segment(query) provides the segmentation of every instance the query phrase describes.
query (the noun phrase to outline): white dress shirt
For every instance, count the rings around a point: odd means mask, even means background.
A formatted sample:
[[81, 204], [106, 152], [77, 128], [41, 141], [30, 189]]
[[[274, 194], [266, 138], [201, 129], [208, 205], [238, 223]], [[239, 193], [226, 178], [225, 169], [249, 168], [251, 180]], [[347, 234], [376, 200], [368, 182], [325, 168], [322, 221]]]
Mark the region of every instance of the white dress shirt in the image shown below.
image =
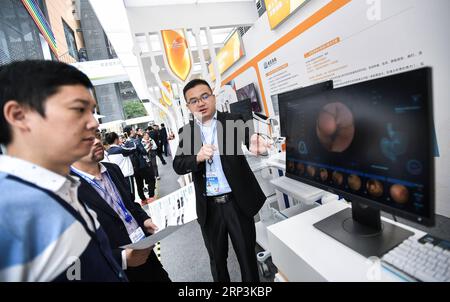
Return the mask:
[[201, 123], [198, 119], [194, 119], [200, 128], [202, 133], [201, 132], [202, 140], [203, 144], [212, 144], [217, 148], [213, 156], [213, 164], [209, 165], [206, 161], [206, 165], [207, 173], [211, 169], [217, 173], [217, 175], [219, 186], [219, 191], [216, 195], [221, 195], [232, 191], [227, 180], [222, 167], [220, 156], [220, 152], [218, 143], [217, 124], [217, 110], [213, 118], [208, 125]]

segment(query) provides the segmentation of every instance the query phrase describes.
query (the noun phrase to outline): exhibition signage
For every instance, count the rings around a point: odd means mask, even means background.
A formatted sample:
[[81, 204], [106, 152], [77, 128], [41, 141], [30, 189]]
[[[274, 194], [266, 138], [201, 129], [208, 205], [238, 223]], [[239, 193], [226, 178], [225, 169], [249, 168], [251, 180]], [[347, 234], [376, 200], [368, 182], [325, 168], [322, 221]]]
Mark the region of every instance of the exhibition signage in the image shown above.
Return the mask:
[[95, 86], [120, 82], [129, 81], [129, 77], [122, 65], [120, 59], [110, 59], [108, 60], [101, 60], [81, 62], [72, 63], [72, 65], [87, 75], [93, 84]]
[[162, 42], [163, 45], [167, 64], [174, 76], [175, 76], [183, 82], [187, 79], [191, 71], [192, 67], [192, 61], [190, 52], [188, 46], [184, 30], [161, 30]]
[[[220, 74], [222, 74], [241, 58], [244, 56], [244, 50], [242, 41], [239, 32], [235, 31], [225, 43], [223, 47], [219, 52], [216, 57]], [[215, 72], [213, 69], [213, 64], [210, 64], [208, 67], [212, 79], [215, 79]]]
[[[259, 53], [247, 53], [252, 59], [223, 80], [224, 84], [234, 80], [238, 88], [252, 82], [259, 86], [266, 115], [276, 116], [278, 109], [278, 94], [325, 81], [332, 80], [336, 88], [429, 66], [433, 69], [433, 100], [435, 125], [445, 125], [449, 97], [448, 82], [448, 53], [449, 37], [446, 31], [449, 25], [448, 13], [450, 6], [449, 0], [435, 0], [433, 6], [419, 0], [383, 1], [382, 9], [375, 1], [322, 0], [309, 2], [308, 15], [283, 36]], [[435, 155], [441, 155], [436, 160], [436, 178], [439, 184], [436, 188], [436, 212], [448, 216], [450, 212], [450, 204], [442, 202], [450, 193], [450, 188], [445, 181], [450, 178], [450, 170], [443, 168], [450, 155], [447, 148], [439, 148]], [[246, 42], [255, 43], [264, 37], [261, 33], [252, 31], [252, 35], [247, 35]], [[437, 142], [441, 145], [448, 145], [449, 137], [437, 131]], [[347, 24], [351, 17], [351, 27]]]
[[162, 105], [168, 106], [172, 106], [172, 101], [170, 100], [174, 98], [174, 97], [170, 82], [166, 81], [162, 81], [162, 83], [165, 87], [169, 93], [171, 95], [167, 96], [161, 89], [162, 100], [163, 100], [165, 104]]
[[266, 9], [271, 29], [274, 29], [301, 6], [308, 1], [306, 0], [265, 0]]

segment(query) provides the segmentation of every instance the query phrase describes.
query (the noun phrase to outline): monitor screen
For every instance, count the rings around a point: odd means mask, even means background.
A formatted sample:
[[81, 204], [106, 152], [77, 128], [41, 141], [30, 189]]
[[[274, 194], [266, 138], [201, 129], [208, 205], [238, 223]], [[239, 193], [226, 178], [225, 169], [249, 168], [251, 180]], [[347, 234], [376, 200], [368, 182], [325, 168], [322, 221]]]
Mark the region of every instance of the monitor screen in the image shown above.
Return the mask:
[[252, 83], [239, 89], [236, 92], [238, 100], [241, 101], [246, 99], [250, 99], [252, 107], [253, 112], [261, 112], [261, 107], [259, 103], [258, 94], [255, 85]]
[[245, 99], [240, 101], [233, 103], [230, 104], [230, 109], [231, 113], [237, 114], [241, 114], [245, 122], [246, 121], [253, 119], [252, 108], [251, 100], [249, 99]]
[[[333, 89], [333, 81], [327, 81], [321, 83], [305, 87], [284, 93], [277, 96], [278, 100], [279, 109], [280, 129], [281, 137], [286, 137], [287, 135], [286, 123], [287, 119], [287, 112], [291, 109], [287, 109], [291, 106], [296, 106], [299, 100], [298, 99], [306, 96], [310, 94], [317, 93], [328, 90]], [[285, 103], [281, 104], [280, 105], [280, 101]]]
[[287, 141], [287, 176], [338, 194], [350, 201], [366, 204], [424, 224], [431, 224], [434, 216], [434, 181], [433, 146], [431, 137], [432, 119], [431, 69], [425, 68], [339, 88], [304, 95], [301, 90], [296, 93], [280, 94], [280, 105], [285, 106], [285, 126]]

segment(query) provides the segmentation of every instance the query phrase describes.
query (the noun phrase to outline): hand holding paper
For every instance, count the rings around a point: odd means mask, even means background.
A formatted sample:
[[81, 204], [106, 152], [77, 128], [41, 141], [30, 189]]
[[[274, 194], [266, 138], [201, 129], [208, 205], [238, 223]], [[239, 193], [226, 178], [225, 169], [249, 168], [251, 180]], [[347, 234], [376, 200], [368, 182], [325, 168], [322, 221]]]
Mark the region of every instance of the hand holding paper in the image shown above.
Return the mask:
[[150, 218], [144, 221], [144, 227], [145, 227], [147, 232], [151, 234], [152, 234], [158, 231], [158, 227], [154, 224]]
[[136, 250], [127, 248], [126, 251], [127, 266], [130, 267], [136, 267], [144, 264], [147, 260], [152, 248]]
[[137, 242], [123, 246], [120, 247], [126, 249], [141, 250], [145, 250], [151, 248], [159, 241], [166, 237], [180, 228], [182, 227], [180, 226], [168, 226], [168, 227], [161, 230]]

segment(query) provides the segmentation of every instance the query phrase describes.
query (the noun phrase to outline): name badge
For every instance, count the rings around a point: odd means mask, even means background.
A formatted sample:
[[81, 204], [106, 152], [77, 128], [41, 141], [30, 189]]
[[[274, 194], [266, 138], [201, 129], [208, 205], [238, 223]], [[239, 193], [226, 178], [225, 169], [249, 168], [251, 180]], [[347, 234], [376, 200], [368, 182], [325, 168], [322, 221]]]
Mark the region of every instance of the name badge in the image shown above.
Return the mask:
[[207, 195], [215, 195], [219, 193], [219, 181], [216, 172], [213, 172], [211, 171], [206, 173], [206, 189]]
[[130, 238], [132, 242], [133, 243], [137, 242], [146, 237], [141, 227], [138, 227], [130, 236]]

